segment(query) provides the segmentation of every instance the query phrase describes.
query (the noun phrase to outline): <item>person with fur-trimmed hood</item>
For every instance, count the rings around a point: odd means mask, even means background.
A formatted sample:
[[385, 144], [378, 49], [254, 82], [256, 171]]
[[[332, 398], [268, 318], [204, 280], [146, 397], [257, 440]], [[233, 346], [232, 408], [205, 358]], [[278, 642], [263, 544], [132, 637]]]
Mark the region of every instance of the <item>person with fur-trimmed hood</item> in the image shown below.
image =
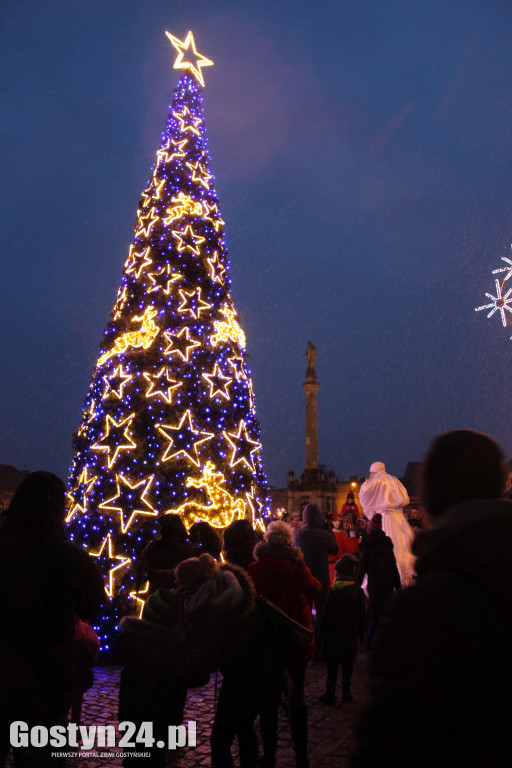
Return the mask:
[[260, 711], [279, 698], [285, 665], [270, 629], [257, 607], [255, 590], [251, 580], [242, 568], [226, 563], [219, 565], [205, 552], [200, 557], [186, 560], [179, 565], [176, 571], [178, 591], [183, 601], [183, 612], [189, 644], [198, 651], [198, 659], [206, 669], [213, 671], [219, 666], [223, 679], [211, 734], [211, 768], [228, 768], [233, 765], [231, 749], [235, 736], [237, 736], [241, 768], [256, 768], [258, 761], [258, 746], [253, 722]]
[[[248, 569], [258, 592], [273, 602], [291, 618], [308, 629], [312, 630], [310, 603], [316, 600], [322, 591], [322, 585], [313, 575], [305, 563], [301, 550], [292, 546], [292, 529], [283, 521], [273, 521], [264, 534], [264, 542], [259, 543], [255, 549], [256, 562], [250, 564]], [[307, 750], [307, 710], [304, 698], [304, 683], [307, 662], [312, 658], [314, 650], [314, 634], [310, 643], [306, 649], [288, 665], [288, 670], [292, 683], [290, 703], [290, 722], [297, 767], [304, 768], [308, 765]], [[260, 718], [264, 748], [265, 768], [274, 767], [277, 744], [277, 704], [272, 708], [268, 708]]]

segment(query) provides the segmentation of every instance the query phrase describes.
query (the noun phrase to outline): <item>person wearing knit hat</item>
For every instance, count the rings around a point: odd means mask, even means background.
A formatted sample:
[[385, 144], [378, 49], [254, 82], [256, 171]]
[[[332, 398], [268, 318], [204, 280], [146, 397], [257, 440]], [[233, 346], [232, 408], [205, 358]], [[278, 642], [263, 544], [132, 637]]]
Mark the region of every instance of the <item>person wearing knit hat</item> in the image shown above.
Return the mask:
[[355, 579], [355, 572], [358, 565], [358, 557], [353, 554], [344, 554], [335, 564], [335, 580], [328, 592], [319, 628], [319, 639], [321, 654], [327, 665], [327, 675], [325, 692], [320, 698], [320, 702], [331, 706], [335, 704], [335, 694], [339, 667], [341, 664], [342, 678], [342, 702], [352, 701], [351, 689], [352, 669], [356, 657], [358, 640], [362, 635], [365, 610], [365, 599], [364, 594]]
[[414, 580], [414, 558], [411, 551], [414, 534], [403, 513], [403, 507], [409, 503], [409, 497], [406, 489], [398, 479], [386, 472], [386, 468], [384, 462], [376, 461], [370, 465], [370, 476], [362, 485], [359, 491], [359, 497], [365, 516], [370, 519], [377, 513], [382, 514], [382, 526], [385, 534], [391, 538], [402, 584], [406, 586]]
[[346, 516], [350, 516], [351, 522], [352, 520], [353, 524], [360, 515], [360, 511], [355, 499], [353, 491], [349, 491], [346, 497], [346, 501], [343, 503], [339, 517], [343, 520]]
[[334, 566], [334, 570], [337, 577], [341, 576], [345, 576], [354, 577], [356, 568], [359, 562], [358, 558], [354, 555], [349, 553], [344, 555], [339, 559], [337, 561]]

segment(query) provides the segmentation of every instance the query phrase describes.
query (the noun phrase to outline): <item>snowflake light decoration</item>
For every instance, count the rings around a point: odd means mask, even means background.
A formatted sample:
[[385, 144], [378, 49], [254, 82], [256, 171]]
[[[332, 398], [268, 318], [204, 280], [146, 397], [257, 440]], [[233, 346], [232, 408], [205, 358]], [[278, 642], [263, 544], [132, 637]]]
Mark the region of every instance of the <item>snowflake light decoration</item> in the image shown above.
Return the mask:
[[474, 311], [489, 310], [487, 318], [492, 317], [495, 313], [499, 312], [503, 326], [512, 325], [512, 320], [506, 313], [512, 314], [512, 287], [504, 294], [505, 283], [512, 277], [512, 260], [502, 256], [502, 260], [507, 266], [492, 270], [493, 275], [505, 273], [501, 283], [499, 279], [495, 278], [495, 286], [496, 294], [495, 296], [489, 293], [485, 293], [485, 296], [490, 299], [491, 303], [476, 307]]
[[487, 315], [488, 319], [499, 310], [501, 317], [503, 326], [506, 327], [507, 323], [507, 318], [505, 314], [505, 310], [512, 314], [512, 309], [509, 305], [512, 301], [512, 297], [508, 298], [512, 292], [512, 288], [510, 288], [506, 294], [502, 296], [502, 286], [497, 278], [495, 281], [496, 291], [496, 297], [486, 292], [485, 296], [491, 300], [490, 304], [485, 305], [475, 308], [475, 311], [490, 309], [491, 310]]
[[505, 272], [507, 273], [504, 278], [504, 282], [508, 280], [512, 275], [512, 260], [502, 256], [502, 260], [510, 266], [500, 268], [492, 271], [492, 274], [497, 274]]

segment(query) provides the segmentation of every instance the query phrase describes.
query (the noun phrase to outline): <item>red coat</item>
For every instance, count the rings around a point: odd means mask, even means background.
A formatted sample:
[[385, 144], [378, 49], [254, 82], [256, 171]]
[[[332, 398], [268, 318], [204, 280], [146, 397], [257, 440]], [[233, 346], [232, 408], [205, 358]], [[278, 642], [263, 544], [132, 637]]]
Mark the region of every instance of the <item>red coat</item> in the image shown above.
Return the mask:
[[[295, 621], [313, 631], [311, 618], [310, 603], [320, 596], [322, 589], [322, 585], [311, 573], [310, 569], [305, 565], [300, 550], [286, 546], [280, 547], [262, 542], [255, 548], [256, 561], [250, 564], [248, 570], [258, 592], [273, 602]], [[305, 663], [312, 658], [314, 651], [314, 637], [294, 665]]]
[[340, 530], [333, 530], [339, 548], [337, 554], [328, 558], [329, 562], [329, 566], [330, 584], [332, 585], [334, 581], [334, 566], [337, 560], [341, 558], [345, 554], [359, 554], [359, 544], [357, 538], [349, 536], [345, 531], [340, 529]]
[[353, 504], [349, 504], [346, 502], [342, 505], [341, 512], [339, 515], [339, 519], [342, 520], [347, 513], [351, 513], [354, 519], [354, 520], [362, 516], [358, 506], [355, 502]]

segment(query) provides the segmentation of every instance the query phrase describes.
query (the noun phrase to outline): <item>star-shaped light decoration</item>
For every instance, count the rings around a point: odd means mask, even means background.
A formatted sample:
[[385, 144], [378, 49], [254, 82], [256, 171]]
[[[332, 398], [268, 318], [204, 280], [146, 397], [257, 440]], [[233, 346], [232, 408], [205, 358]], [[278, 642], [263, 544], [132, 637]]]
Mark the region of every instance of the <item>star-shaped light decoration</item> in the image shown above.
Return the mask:
[[512, 314], [512, 308], [509, 306], [512, 302], [512, 288], [509, 289], [505, 295], [502, 295], [502, 291], [503, 287], [497, 278], [495, 281], [496, 293], [496, 297], [486, 292], [485, 296], [491, 300], [490, 304], [485, 305], [475, 308], [475, 311], [485, 310], [490, 309], [491, 311], [487, 314], [487, 318], [489, 318], [497, 312], [500, 312], [503, 327], [506, 327], [508, 318], [507, 318], [505, 313], [506, 311]]
[[249, 437], [245, 421], [241, 418], [237, 432], [229, 432], [223, 431], [223, 435], [231, 446], [232, 450], [230, 461], [231, 468], [240, 463], [245, 464], [250, 471], [255, 471], [253, 455], [261, 449], [261, 443], [253, 440]]
[[166, 262], [159, 270], [148, 274], [150, 280], [152, 285], [147, 292], [149, 293], [162, 290], [165, 295], [169, 296], [172, 290], [172, 284], [184, 278], [182, 274], [172, 272], [171, 266], [169, 262]]
[[245, 494], [251, 513], [253, 527], [259, 527], [263, 531], [265, 530], [264, 526], [262, 522], [261, 515], [263, 504], [256, 496], [255, 486], [251, 486], [251, 490]]
[[91, 447], [98, 451], [105, 451], [107, 455], [107, 465], [109, 470], [115, 462], [120, 451], [125, 450], [132, 450], [136, 447], [136, 443], [132, 440], [128, 432], [135, 414], [133, 413], [122, 421], [118, 423], [109, 415], [106, 416], [106, 434]]
[[[112, 539], [110, 533], [104, 539], [98, 552], [89, 552], [92, 557], [99, 558], [102, 565], [105, 564], [109, 573], [108, 580], [108, 584], [105, 589], [109, 597], [112, 598], [114, 589], [114, 575], [118, 570], [131, 563], [131, 559], [122, 555], [115, 555], [114, 553]], [[108, 544], [108, 555], [104, 553], [104, 549]]]
[[147, 372], [143, 373], [143, 377], [145, 378], [149, 385], [146, 391], [146, 398], [156, 397], [160, 397], [170, 405], [172, 401], [172, 394], [174, 390], [182, 386], [183, 382], [179, 382], [171, 378], [169, 374], [169, 370], [165, 365], [157, 372], [153, 374]]
[[157, 425], [157, 429], [167, 438], [169, 442], [162, 456], [162, 461], [168, 461], [173, 458], [179, 458], [180, 456], [189, 460], [198, 467], [200, 466], [198, 450], [198, 446], [209, 440], [213, 437], [213, 433], [202, 432], [194, 428], [192, 417], [189, 409], [183, 413], [180, 421], [177, 425], [163, 424]]
[[179, 241], [177, 247], [178, 251], [181, 252], [185, 250], [189, 250], [199, 256], [200, 251], [199, 247], [205, 240], [205, 238], [198, 235], [193, 230], [191, 225], [188, 225], [183, 232], [176, 230], [172, 231], [173, 236]]
[[211, 204], [205, 203], [205, 219], [210, 221], [214, 227], [216, 232], [225, 224], [224, 220], [220, 216], [220, 215], [217, 203]]
[[76, 513], [84, 514], [87, 508], [87, 497], [90, 492], [92, 487], [97, 479], [97, 476], [88, 477], [89, 470], [86, 466], [79, 476], [77, 484], [70, 495], [68, 492], [67, 496], [70, 502], [70, 510], [66, 518], [66, 524], [70, 521]]
[[133, 378], [133, 374], [129, 374], [124, 369], [122, 364], [119, 364], [112, 374], [102, 376], [103, 380], [105, 383], [105, 389], [102, 396], [103, 400], [113, 397], [117, 397], [119, 400], [123, 400], [124, 389]]
[[200, 132], [198, 127], [201, 123], [201, 117], [194, 117], [187, 106], [185, 106], [182, 112], [173, 112], [173, 116], [180, 122], [180, 126], [179, 130], [183, 133], [189, 132], [194, 133], [198, 136], [200, 136]]
[[152, 260], [149, 255], [151, 250], [149, 246], [144, 249], [141, 253], [137, 252], [133, 246], [130, 247], [130, 254], [125, 266], [125, 270], [127, 274], [134, 273], [136, 279], [139, 279], [141, 272], [148, 266], [152, 264]]
[[152, 200], [160, 200], [162, 193], [164, 187], [166, 182], [166, 179], [159, 181], [153, 176], [150, 184], [147, 190], [143, 191], [143, 196], [142, 203], [145, 208]]
[[156, 212], [154, 205], [150, 210], [139, 218], [135, 232], [135, 237], [139, 237], [142, 235], [148, 237], [154, 225], [160, 220]]
[[190, 352], [193, 349], [201, 346], [200, 342], [195, 340], [190, 339], [190, 332], [188, 327], [184, 327], [178, 334], [173, 334], [166, 331], [164, 335], [168, 345], [164, 351], [165, 355], [179, 354], [184, 362], [189, 362]]
[[[129, 594], [130, 598], [136, 601], [138, 609], [137, 617], [142, 618], [143, 609], [148, 595], [150, 583], [148, 580], [143, 587], [138, 590], [131, 591]], [[146, 597], [142, 597], [144, 594]]]
[[192, 174], [192, 181], [201, 184], [204, 188], [208, 190], [209, 186], [208, 181], [212, 179], [212, 174], [209, 174], [205, 166], [201, 165], [198, 160], [195, 164], [188, 162], [186, 163], [187, 167], [191, 170]]
[[[129, 479], [120, 474], [116, 474], [116, 493], [113, 497], [102, 502], [97, 508], [112, 511], [119, 513], [121, 530], [123, 534], [127, 532], [135, 516], [143, 515], [155, 517], [158, 513], [151, 504], [146, 497], [150, 490], [154, 477], [153, 475], [148, 478], [132, 484]], [[141, 508], [143, 504], [145, 508]]]
[[229, 401], [229, 396], [228, 388], [232, 382], [232, 377], [228, 376], [224, 376], [218, 363], [216, 363], [214, 367], [213, 372], [209, 374], [203, 372], [202, 377], [207, 381], [210, 386], [210, 391], [209, 395], [212, 400], [217, 394]]
[[[173, 158], [177, 156], [181, 158], [185, 156], [185, 154], [181, 152], [175, 153], [175, 145], [172, 139], [168, 139], [166, 143], [158, 150], [156, 155], [157, 159], [156, 164], [157, 168], [162, 164], [167, 164], [171, 162]], [[183, 143], [184, 146], [187, 142], [187, 139], [185, 139], [179, 144]]]
[[237, 381], [241, 379], [245, 379], [246, 377], [244, 369], [244, 362], [243, 357], [235, 353], [233, 356], [228, 358], [227, 361], [233, 370]]
[[198, 288], [190, 292], [179, 290], [179, 292], [182, 302], [178, 308], [178, 312], [184, 314], [188, 312], [194, 319], [198, 319], [200, 317], [200, 313], [212, 308], [210, 304], [202, 300], [201, 295], [201, 288]]
[[112, 311], [112, 318], [115, 320], [119, 318], [121, 314], [122, 309], [126, 301], [128, 296], [127, 285], [125, 284], [118, 289], [118, 292], [115, 305]]
[[[207, 66], [213, 65], [213, 61], [200, 54], [196, 49], [193, 34], [190, 30], [184, 42], [167, 31], [166, 35], [172, 44], [179, 53], [173, 65], [174, 69], [188, 69], [194, 76], [203, 88], [205, 84], [201, 68]], [[185, 60], [185, 52], [187, 52], [187, 57]]]
[[226, 268], [222, 264], [219, 259], [219, 252], [215, 250], [213, 253], [212, 257], [207, 259], [207, 263], [210, 277], [213, 282], [217, 282], [222, 285], [224, 284], [224, 277], [226, 272]]

